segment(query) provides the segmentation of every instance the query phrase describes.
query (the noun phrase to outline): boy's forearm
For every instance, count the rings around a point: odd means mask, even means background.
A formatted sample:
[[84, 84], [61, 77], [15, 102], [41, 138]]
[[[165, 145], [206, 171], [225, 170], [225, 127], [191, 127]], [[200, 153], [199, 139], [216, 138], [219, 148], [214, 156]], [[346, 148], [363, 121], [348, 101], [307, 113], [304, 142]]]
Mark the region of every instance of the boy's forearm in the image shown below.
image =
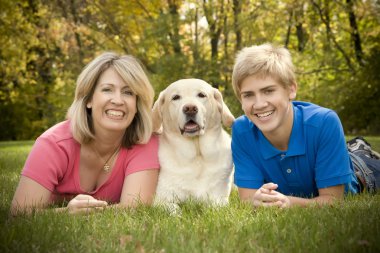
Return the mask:
[[324, 196], [320, 196], [308, 199], [309, 198], [303, 198], [291, 196], [288, 196], [289, 200], [290, 200], [291, 206], [298, 206], [305, 207], [309, 206], [314, 205], [320, 206], [333, 204], [335, 201], [340, 200], [340, 198], [330, 195], [322, 195]]

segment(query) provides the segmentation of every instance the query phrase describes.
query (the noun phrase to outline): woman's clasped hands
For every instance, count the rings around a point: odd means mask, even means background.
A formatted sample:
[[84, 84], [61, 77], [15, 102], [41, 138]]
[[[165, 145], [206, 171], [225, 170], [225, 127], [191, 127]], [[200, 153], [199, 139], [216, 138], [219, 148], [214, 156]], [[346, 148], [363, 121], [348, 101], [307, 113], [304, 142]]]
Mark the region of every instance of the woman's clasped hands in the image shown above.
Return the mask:
[[93, 197], [89, 195], [81, 194], [79, 194], [68, 203], [67, 207], [67, 211], [71, 214], [79, 214], [88, 213], [100, 210], [103, 210], [108, 204], [106, 201], [98, 200]]

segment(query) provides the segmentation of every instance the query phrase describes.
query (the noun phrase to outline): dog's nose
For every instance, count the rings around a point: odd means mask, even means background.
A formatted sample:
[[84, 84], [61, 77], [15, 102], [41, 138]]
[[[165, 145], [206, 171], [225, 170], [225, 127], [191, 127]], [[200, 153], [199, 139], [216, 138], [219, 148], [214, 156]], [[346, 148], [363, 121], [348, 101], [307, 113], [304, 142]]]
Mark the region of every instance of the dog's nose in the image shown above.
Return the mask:
[[186, 115], [190, 116], [194, 116], [196, 113], [197, 115], [198, 109], [195, 105], [188, 104], [190, 105], [186, 105], [183, 107], [183, 111]]

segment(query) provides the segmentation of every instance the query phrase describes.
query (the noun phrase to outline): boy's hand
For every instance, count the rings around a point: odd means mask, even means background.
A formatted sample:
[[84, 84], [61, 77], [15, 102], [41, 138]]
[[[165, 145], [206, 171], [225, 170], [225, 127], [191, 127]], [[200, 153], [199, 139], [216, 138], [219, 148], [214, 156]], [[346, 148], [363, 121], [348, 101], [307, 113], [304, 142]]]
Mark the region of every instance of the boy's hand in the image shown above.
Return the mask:
[[100, 209], [102, 210], [109, 204], [105, 201], [98, 200], [89, 195], [79, 194], [68, 203], [67, 208], [69, 212], [69, 213], [73, 214], [80, 213], [87, 213], [95, 211]]
[[290, 201], [288, 197], [276, 191], [278, 187], [278, 185], [273, 183], [266, 183], [268, 184], [264, 184], [261, 188], [256, 191], [253, 197], [253, 205], [256, 206], [276, 206], [282, 208], [290, 207]]

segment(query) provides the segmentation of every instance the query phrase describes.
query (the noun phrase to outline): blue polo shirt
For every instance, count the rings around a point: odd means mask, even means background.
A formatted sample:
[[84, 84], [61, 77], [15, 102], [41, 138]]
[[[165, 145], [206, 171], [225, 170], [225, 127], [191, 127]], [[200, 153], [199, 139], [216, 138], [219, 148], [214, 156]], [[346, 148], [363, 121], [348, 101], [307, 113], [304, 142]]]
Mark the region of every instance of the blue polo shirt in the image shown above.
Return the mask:
[[293, 101], [294, 118], [293, 125], [287, 151], [280, 151], [271, 144], [262, 133], [245, 115], [238, 118], [234, 123], [232, 129], [232, 150], [235, 169], [234, 180], [236, 185], [241, 188], [259, 189], [265, 183], [272, 182], [278, 184], [278, 191], [284, 194], [302, 197], [309, 197], [318, 196], [318, 189], [343, 184], [345, 185], [345, 192], [357, 193], [359, 187], [347, 149], [342, 126], [337, 114], [333, 111], [310, 103]]

